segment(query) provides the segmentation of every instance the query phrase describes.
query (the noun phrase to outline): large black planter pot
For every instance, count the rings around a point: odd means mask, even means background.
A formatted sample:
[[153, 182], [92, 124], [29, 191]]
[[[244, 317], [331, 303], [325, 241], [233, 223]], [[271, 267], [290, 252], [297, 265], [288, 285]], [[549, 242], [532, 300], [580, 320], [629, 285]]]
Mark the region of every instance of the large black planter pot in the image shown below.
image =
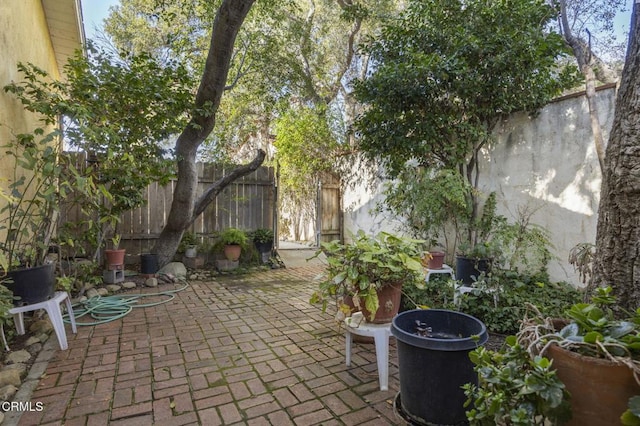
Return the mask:
[[[466, 400], [462, 386], [467, 383], [478, 384], [478, 379], [468, 355], [470, 351], [484, 344], [488, 338], [486, 327], [481, 321], [467, 314], [447, 310], [430, 309], [426, 310], [414, 310], [402, 312], [393, 319], [391, 332], [397, 339], [398, 364], [399, 372], [401, 409], [407, 420], [419, 425], [451, 425], [464, 424], [466, 419], [464, 404]], [[424, 336], [417, 334], [417, 324], [422, 324], [432, 330]]]
[[55, 291], [55, 284], [54, 263], [40, 266], [11, 271], [7, 274], [12, 281], [5, 284], [6, 287], [13, 292], [14, 297], [20, 297], [14, 301], [14, 305], [21, 306], [42, 302], [47, 300], [53, 296]]
[[480, 276], [482, 272], [487, 273], [490, 271], [491, 263], [491, 259], [481, 258], [472, 258], [461, 256], [456, 256], [456, 279], [462, 281], [463, 285], [469, 286], [473, 284]]

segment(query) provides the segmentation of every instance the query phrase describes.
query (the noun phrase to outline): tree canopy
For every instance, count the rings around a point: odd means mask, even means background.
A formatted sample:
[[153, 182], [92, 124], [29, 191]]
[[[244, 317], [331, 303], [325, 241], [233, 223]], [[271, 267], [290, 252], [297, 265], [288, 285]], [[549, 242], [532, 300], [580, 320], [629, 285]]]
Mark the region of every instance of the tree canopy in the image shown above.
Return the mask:
[[355, 128], [360, 138], [359, 147], [368, 155], [381, 161], [391, 176], [396, 176], [410, 159], [431, 167], [465, 167], [470, 181], [477, 153], [489, 140], [492, 129], [500, 119], [515, 111], [535, 111], [563, 90], [576, 82], [574, 67], [558, 68], [556, 60], [568, 54], [566, 45], [558, 34], [546, 31], [546, 26], [555, 16], [555, 10], [540, 0], [491, 2], [483, 1], [458, 1], [444, 2], [429, 0], [425, 1], [411, 1], [400, 19], [385, 26], [380, 35], [365, 47], [375, 65], [375, 71], [356, 85], [356, 97], [366, 105], [365, 112], [358, 117]]

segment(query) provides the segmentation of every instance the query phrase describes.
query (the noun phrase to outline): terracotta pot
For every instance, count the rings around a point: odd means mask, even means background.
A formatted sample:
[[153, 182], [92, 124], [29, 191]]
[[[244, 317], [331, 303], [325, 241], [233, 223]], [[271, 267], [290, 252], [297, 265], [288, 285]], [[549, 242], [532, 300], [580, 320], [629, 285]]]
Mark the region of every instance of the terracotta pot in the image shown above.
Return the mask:
[[636, 382], [630, 369], [623, 365], [616, 364], [608, 360], [584, 356], [554, 345], [549, 347], [546, 356], [553, 360], [553, 365], [556, 369], [558, 377], [565, 385], [571, 396], [570, 400], [573, 417], [567, 424], [576, 426], [587, 425], [595, 426], [599, 425], [606, 426], [620, 424], [620, 416], [626, 411], [629, 398], [635, 395], [640, 395], [640, 387]]
[[126, 250], [124, 249], [120, 249], [116, 250], [105, 250], [105, 254], [107, 266], [107, 270], [118, 270], [123, 269], [124, 261]]
[[388, 323], [392, 321], [394, 317], [398, 314], [400, 306], [402, 283], [395, 283], [397, 284], [387, 285], [378, 291], [379, 307], [374, 316], [373, 322], [371, 319], [371, 314], [363, 305], [362, 310], [365, 317], [368, 322], [380, 324], [384, 323]]
[[445, 253], [440, 251], [432, 251], [434, 252], [429, 252], [431, 256], [431, 258], [428, 263], [428, 268], [431, 269], [442, 269], [444, 262]]
[[224, 254], [227, 260], [232, 261], [236, 261], [240, 258], [241, 252], [241, 245], [229, 244], [224, 246]]

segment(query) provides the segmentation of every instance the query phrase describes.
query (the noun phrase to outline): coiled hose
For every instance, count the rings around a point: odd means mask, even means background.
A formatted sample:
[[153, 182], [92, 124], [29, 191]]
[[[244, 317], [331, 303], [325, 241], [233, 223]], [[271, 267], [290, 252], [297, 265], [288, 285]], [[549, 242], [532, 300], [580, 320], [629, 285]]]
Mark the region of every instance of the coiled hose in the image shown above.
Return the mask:
[[[113, 295], [109, 296], [96, 296], [83, 301], [74, 303], [72, 306], [75, 320], [77, 326], [92, 326], [105, 323], [119, 319], [127, 315], [135, 307], [150, 307], [169, 302], [175, 298], [175, 294], [187, 288], [189, 284], [185, 283], [181, 288], [154, 293]], [[140, 300], [151, 297], [165, 297], [166, 299], [154, 302], [146, 303], [139, 303]], [[67, 312], [63, 316], [63, 322], [69, 323], [69, 316]], [[84, 317], [84, 321], [78, 320]]]

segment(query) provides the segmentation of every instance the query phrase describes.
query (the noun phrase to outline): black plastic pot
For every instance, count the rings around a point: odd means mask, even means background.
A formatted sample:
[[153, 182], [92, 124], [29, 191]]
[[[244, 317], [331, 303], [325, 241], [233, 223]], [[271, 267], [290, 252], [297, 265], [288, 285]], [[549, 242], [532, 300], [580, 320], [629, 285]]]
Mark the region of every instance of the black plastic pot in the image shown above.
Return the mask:
[[146, 275], [154, 274], [159, 270], [158, 261], [158, 254], [140, 254], [140, 264], [141, 274], [148, 274]]
[[481, 273], [489, 273], [491, 265], [491, 260], [486, 258], [472, 258], [461, 256], [456, 256], [456, 279], [462, 281], [463, 285], [470, 286], [480, 277]]
[[268, 262], [270, 257], [271, 257], [271, 253], [273, 249], [273, 242], [255, 242], [254, 244], [258, 252], [259, 252], [262, 263], [266, 263]]
[[48, 300], [54, 295], [56, 282], [55, 275], [54, 264], [47, 264], [35, 267], [16, 270], [8, 272], [8, 276], [12, 282], [7, 282], [3, 283], [7, 288], [13, 292], [14, 297], [20, 297], [14, 301], [14, 305], [21, 306], [38, 303]]
[[[429, 309], [405, 311], [399, 314], [393, 319], [391, 333], [397, 338], [397, 346], [401, 404], [402, 411], [409, 421], [419, 425], [450, 425], [465, 424], [466, 418], [464, 404], [466, 397], [461, 387], [467, 383], [477, 384], [478, 379], [468, 355], [470, 351], [484, 344], [488, 338], [486, 327], [480, 320], [467, 314], [447, 310]], [[427, 330], [423, 335], [419, 335], [418, 327]]]

